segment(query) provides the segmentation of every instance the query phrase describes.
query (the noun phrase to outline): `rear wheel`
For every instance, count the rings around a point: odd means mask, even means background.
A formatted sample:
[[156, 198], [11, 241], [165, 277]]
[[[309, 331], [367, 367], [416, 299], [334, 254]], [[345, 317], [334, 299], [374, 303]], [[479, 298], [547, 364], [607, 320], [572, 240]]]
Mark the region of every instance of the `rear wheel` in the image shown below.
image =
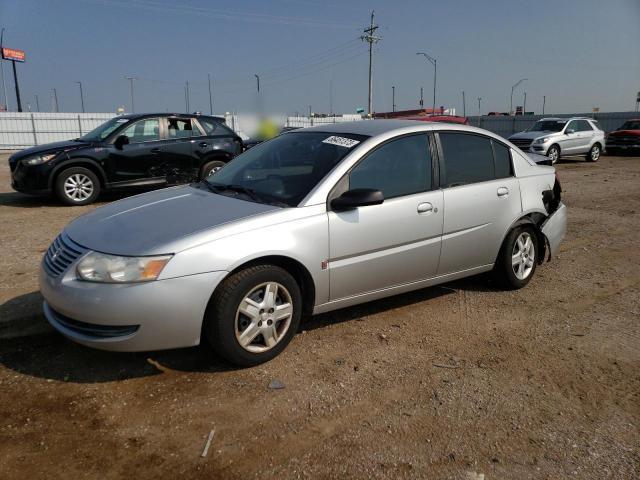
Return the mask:
[[57, 177], [55, 182], [54, 189], [56, 195], [64, 204], [77, 206], [86, 205], [92, 203], [96, 200], [100, 192], [100, 184], [96, 175], [89, 169], [82, 167], [72, 167], [62, 171]]
[[215, 160], [207, 163], [202, 167], [201, 179], [205, 179], [211, 174], [215, 172], [224, 166], [226, 162], [219, 160]]
[[560, 156], [560, 150], [559, 146], [555, 145], [553, 145], [548, 149], [547, 153], [547, 157], [550, 159], [552, 164], [555, 164], [558, 160]]
[[258, 265], [240, 271], [226, 278], [215, 291], [207, 309], [205, 320], [204, 332], [215, 352], [229, 362], [241, 366], [251, 366], [269, 361], [285, 349], [297, 330], [300, 321], [302, 309], [302, 297], [300, 289], [294, 278], [282, 268], [272, 265]]
[[592, 162], [596, 162], [600, 158], [601, 150], [600, 145], [596, 143], [596, 144], [593, 145], [589, 151], [586, 156], [586, 160]]
[[514, 229], [508, 234], [500, 251], [499, 256], [494, 269], [494, 273], [498, 281], [504, 286], [509, 289], [518, 289], [523, 287], [529, 283], [535, 272], [537, 262], [538, 246], [536, 233], [531, 226], [522, 226]]

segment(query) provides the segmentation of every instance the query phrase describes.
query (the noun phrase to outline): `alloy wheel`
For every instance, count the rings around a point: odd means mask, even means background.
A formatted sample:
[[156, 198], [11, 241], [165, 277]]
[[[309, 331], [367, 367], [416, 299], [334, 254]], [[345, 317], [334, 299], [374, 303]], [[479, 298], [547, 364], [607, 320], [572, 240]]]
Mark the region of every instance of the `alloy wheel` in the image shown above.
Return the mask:
[[549, 150], [548, 155], [549, 159], [551, 160], [552, 164], [555, 164], [557, 161], [559, 157], [559, 153], [557, 149], [558, 148], [553, 147]]
[[92, 180], [87, 176], [80, 173], [72, 174], [65, 180], [63, 185], [66, 196], [76, 202], [80, 202], [89, 198], [92, 194], [94, 190], [94, 185]]
[[518, 237], [514, 245], [512, 253], [512, 266], [515, 276], [520, 280], [525, 280], [530, 275], [533, 270], [535, 259], [535, 247], [530, 233], [526, 232], [522, 232]]
[[235, 327], [236, 339], [245, 350], [255, 353], [265, 352], [273, 348], [286, 334], [290, 326], [293, 314], [293, 305], [290, 293], [284, 286], [276, 282], [268, 282], [257, 286], [246, 294], [236, 310]]
[[596, 161], [599, 159], [600, 153], [600, 148], [596, 145], [594, 145], [591, 150], [591, 152], [590, 156], [592, 161]]

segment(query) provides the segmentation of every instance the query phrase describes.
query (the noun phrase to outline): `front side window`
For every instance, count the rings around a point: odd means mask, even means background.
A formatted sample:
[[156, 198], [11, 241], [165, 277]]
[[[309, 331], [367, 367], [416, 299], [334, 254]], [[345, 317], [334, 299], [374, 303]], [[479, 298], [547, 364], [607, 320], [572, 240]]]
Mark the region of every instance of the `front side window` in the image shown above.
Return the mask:
[[578, 122], [574, 120], [570, 122], [569, 122], [565, 130], [565, 133], [569, 131], [569, 130], [573, 130], [573, 132], [577, 132], [578, 130]]
[[241, 195], [242, 199], [285, 206], [297, 206], [320, 181], [351, 151], [368, 136], [343, 133], [339, 134], [300, 131], [282, 135], [257, 145], [236, 157], [224, 167], [208, 177], [205, 181], [211, 190], [219, 194], [232, 196]]
[[451, 187], [495, 179], [493, 153], [491, 142], [489, 138], [477, 135], [461, 133], [446, 133], [440, 132], [439, 136], [444, 158], [444, 164], [441, 169], [442, 186]]
[[425, 134], [407, 136], [391, 141], [378, 148], [364, 158], [351, 172], [349, 176], [349, 189], [364, 188], [369, 188], [382, 191], [385, 199], [427, 191], [431, 189], [431, 181], [432, 163], [429, 148], [429, 137]]
[[159, 120], [156, 118], [151, 118], [149, 119], [141, 120], [124, 129], [120, 134], [128, 137], [130, 143], [139, 143], [159, 140]]

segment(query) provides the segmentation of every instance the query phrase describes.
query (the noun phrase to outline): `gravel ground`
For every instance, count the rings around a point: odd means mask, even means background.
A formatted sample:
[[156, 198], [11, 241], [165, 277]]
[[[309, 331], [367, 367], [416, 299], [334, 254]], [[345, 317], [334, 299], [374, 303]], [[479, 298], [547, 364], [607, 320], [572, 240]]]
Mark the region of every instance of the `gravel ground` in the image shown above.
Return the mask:
[[[0, 156], [0, 239], [3, 253], [0, 263], [0, 479], [117, 478], [302, 478], [605, 479], [640, 478], [640, 240], [640, 158], [603, 157], [597, 164], [568, 160], [558, 165], [569, 215], [569, 232], [558, 256], [540, 268], [527, 288], [513, 292], [497, 291], [485, 277], [476, 277], [308, 319], [285, 352], [267, 365], [241, 370], [228, 368], [202, 348], [140, 354], [119, 354], [90, 350], [67, 341], [49, 328], [40, 312], [41, 298], [37, 290], [37, 267], [44, 250], [69, 220], [95, 207], [65, 208], [53, 201], [11, 192], [6, 156]], [[200, 457], [211, 430], [215, 430], [207, 457]], [[284, 383], [284, 389], [269, 389], [274, 378]]]

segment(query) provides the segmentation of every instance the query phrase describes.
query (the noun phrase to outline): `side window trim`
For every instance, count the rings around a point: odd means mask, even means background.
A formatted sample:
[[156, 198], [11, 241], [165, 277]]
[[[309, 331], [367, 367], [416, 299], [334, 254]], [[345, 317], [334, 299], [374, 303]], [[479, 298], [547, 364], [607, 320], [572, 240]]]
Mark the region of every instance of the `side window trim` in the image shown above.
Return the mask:
[[199, 134], [195, 135], [192, 135], [192, 139], [194, 137], [200, 137], [205, 136], [203, 128], [200, 125], [196, 118], [191, 118], [190, 121], [191, 119], [192, 132], [195, 128], [195, 131]]
[[424, 193], [436, 190], [438, 189], [437, 182], [434, 178], [433, 164], [437, 162], [437, 158], [433, 156], [434, 136], [432, 131], [420, 131], [396, 136], [377, 145], [366, 153], [353, 165], [349, 169], [334, 185], [327, 196], [327, 211], [331, 211], [330, 202], [339, 196], [350, 188], [349, 179], [351, 172], [359, 165], [370, 155], [387, 144], [397, 140], [412, 136], [422, 135], [426, 135], [429, 143], [429, 152], [432, 156], [431, 158], [432, 166], [432, 183], [431, 188], [427, 187], [424, 191], [391, 198], [401, 198], [404, 196], [414, 195], [418, 193]]

